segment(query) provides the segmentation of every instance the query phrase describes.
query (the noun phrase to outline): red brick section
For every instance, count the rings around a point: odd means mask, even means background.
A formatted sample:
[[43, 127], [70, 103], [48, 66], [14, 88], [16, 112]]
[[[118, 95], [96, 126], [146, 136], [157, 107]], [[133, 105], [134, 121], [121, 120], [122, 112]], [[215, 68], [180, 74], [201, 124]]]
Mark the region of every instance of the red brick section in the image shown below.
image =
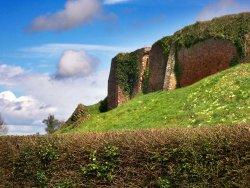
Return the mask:
[[[111, 68], [108, 83], [108, 95], [107, 99], [108, 103], [108, 109], [110, 110], [115, 108], [119, 105], [128, 101], [132, 96], [128, 96], [119, 85], [118, 82], [116, 75], [116, 70], [117, 70], [115, 58], [114, 57], [111, 64]], [[139, 82], [135, 83], [135, 86], [133, 90], [133, 96], [134, 96], [139, 93], [142, 92], [142, 84], [143, 74], [148, 65], [149, 54], [150, 48], [143, 48], [136, 51], [137, 55], [138, 53], [139, 63], [139, 76], [138, 81]]]
[[162, 46], [158, 43], [157, 43], [153, 45], [149, 55], [149, 67], [150, 73], [149, 84], [148, 88], [149, 92], [153, 92], [155, 91], [162, 90], [163, 89], [165, 74], [166, 70], [166, 66], [168, 59], [165, 55], [164, 55]]
[[237, 51], [234, 45], [230, 42], [225, 40], [213, 39], [208, 39], [208, 40], [198, 43], [193, 46], [189, 48], [181, 48], [178, 54], [178, 62], [179, 66], [180, 74], [177, 79], [178, 81], [179, 87], [184, 87], [192, 84], [208, 76], [229, 68], [231, 59], [237, 56]]

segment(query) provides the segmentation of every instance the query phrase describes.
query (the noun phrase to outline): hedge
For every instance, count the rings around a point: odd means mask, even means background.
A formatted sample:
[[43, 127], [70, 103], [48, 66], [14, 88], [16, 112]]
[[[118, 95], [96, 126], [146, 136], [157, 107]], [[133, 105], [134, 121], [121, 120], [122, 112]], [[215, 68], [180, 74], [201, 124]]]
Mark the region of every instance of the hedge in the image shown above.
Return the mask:
[[172, 128], [166, 129], [123, 132], [73, 134], [48, 136], [8, 137], [0, 137], [0, 187], [249, 187], [249, 167], [250, 163], [249, 159], [250, 149], [250, 129], [248, 125], [240, 126], [218, 126], [210, 128], [201, 127], [199, 128]]

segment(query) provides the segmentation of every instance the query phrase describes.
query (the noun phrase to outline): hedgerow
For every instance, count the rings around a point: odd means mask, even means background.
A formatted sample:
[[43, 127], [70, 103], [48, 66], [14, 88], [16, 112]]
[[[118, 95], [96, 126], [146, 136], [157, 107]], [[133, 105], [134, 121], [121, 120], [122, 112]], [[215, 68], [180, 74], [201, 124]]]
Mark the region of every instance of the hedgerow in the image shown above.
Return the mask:
[[248, 166], [250, 165], [248, 158], [250, 151], [250, 130], [248, 125], [242, 125], [240, 126], [219, 126], [207, 128], [175, 128], [126, 132], [117, 132], [100, 134], [96, 133], [74, 134], [51, 136], [7, 137], [0, 137], [0, 187], [63, 187], [67, 188], [74, 187], [250, 187]]

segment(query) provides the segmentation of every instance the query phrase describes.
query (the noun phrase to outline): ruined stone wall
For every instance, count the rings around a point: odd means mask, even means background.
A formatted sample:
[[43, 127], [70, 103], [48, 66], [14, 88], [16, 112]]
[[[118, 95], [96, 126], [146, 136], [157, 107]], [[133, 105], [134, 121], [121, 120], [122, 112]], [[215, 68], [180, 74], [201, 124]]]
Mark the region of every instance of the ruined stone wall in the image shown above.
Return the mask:
[[133, 89], [133, 96], [135, 96], [137, 94], [142, 92], [143, 78], [144, 74], [146, 70], [149, 66], [149, 53], [151, 48], [147, 48], [149, 47], [141, 49], [140, 49], [135, 52], [138, 54], [139, 62], [139, 77]]
[[113, 58], [111, 65], [110, 73], [108, 83], [108, 94], [107, 98], [108, 108], [110, 110], [127, 101], [131, 98], [135, 96], [137, 94], [142, 92], [142, 84], [144, 71], [148, 68], [148, 64], [149, 54], [150, 48], [143, 48], [131, 53], [132, 54], [136, 54], [136, 55], [138, 62], [138, 78], [137, 78], [133, 88], [132, 95], [129, 94], [125, 92], [123, 86], [119, 84], [119, 82], [117, 76], [117, 59]]
[[128, 100], [128, 97], [124, 94], [122, 90], [119, 86], [118, 84], [118, 80], [116, 74], [117, 67], [116, 64], [116, 60], [114, 57], [112, 60], [110, 72], [108, 82], [108, 94], [107, 98], [108, 110], [110, 110], [117, 107], [119, 103], [120, 103], [124, 102]]
[[176, 56], [176, 50], [175, 45], [172, 45], [170, 51], [166, 67], [164, 82], [163, 89], [166, 90], [171, 90], [176, 89], [177, 82], [176, 77], [175, 70], [176, 58], [175, 60]]
[[166, 56], [165, 54], [164, 56], [164, 50], [160, 43], [155, 43], [152, 47], [149, 57], [149, 71], [150, 73], [149, 84], [148, 88], [149, 92], [153, 92], [155, 91], [162, 90], [163, 88], [165, 76], [167, 62], [168, 60]]
[[189, 48], [182, 47], [179, 51], [177, 55], [178, 67], [179, 75], [177, 80], [179, 87], [184, 87], [192, 84], [208, 76], [229, 68], [232, 59], [237, 56], [237, 50], [232, 42], [224, 40], [216, 39], [209, 39], [198, 43], [194, 45]]
[[246, 54], [245, 60], [250, 60], [250, 33], [249, 33], [245, 35], [245, 56]]
[[[151, 92], [161, 90], [172, 90], [177, 88], [175, 87], [184, 87], [192, 84], [208, 76], [229, 68], [231, 62], [233, 58], [237, 57], [237, 50], [233, 43], [229, 41], [220, 39], [208, 39], [198, 43], [188, 48], [183, 47], [177, 50], [175, 46], [176, 45], [172, 44], [168, 57], [165, 56], [163, 47], [156, 43], [152, 48], [149, 59], [150, 78], [149, 81], [149, 91]], [[250, 54], [249, 51], [249, 44], [246, 44], [246, 54]]]

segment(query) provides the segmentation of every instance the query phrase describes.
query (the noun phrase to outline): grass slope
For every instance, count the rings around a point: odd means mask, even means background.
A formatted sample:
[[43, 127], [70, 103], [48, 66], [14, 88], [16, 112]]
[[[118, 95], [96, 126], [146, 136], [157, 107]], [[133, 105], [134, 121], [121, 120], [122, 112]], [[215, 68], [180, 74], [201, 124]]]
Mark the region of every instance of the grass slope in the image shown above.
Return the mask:
[[60, 133], [73, 132], [102, 131], [135, 129], [148, 128], [161, 128], [173, 126], [193, 127], [207, 125], [224, 124], [222, 125], [241, 124], [248, 124], [250, 121], [250, 109], [249, 111], [250, 102], [249, 98], [250, 94], [250, 64], [242, 64], [206, 78], [195, 84], [185, 88], [183, 88], [168, 92], [164, 91], [152, 93], [147, 95], [139, 96], [125, 104], [113, 110], [106, 113], [97, 113], [98, 105], [91, 106], [92, 117], [88, 120], [75, 128], [70, 126], [59, 131]]

